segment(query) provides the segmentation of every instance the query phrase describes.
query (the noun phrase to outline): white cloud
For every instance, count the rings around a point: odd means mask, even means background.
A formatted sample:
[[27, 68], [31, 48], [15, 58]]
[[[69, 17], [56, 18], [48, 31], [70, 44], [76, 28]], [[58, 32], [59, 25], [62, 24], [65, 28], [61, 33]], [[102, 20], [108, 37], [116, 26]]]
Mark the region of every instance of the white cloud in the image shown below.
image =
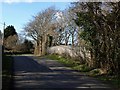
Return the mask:
[[57, 12], [55, 15], [56, 18], [61, 19], [63, 17], [63, 13], [61, 12]]
[[36, 0], [24, 0], [24, 1], [29, 3], [36, 2]]
[[20, 2], [20, 0], [3, 0], [3, 2], [11, 4], [10, 3], [16, 2]]
[[[77, 0], [2, 0], [2, 2], [9, 3], [9, 4], [13, 3], [24, 2], [32, 3], [33, 2], [72, 2]], [[1, 0], [0, 1], [1, 3]]]
[[33, 3], [31, 2], [36, 2], [36, 0], [4, 0], [1, 2], [9, 3], [9, 4], [13, 3], [26, 2]]
[[120, 0], [0, 0], [0, 2], [11, 3], [16, 2], [14, 3], [22, 2], [26, 2], [30, 3], [35, 2], [78, 2], [76, 1], [83, 2], [104, 2], [102, 1], [109, 2], [116, 2], [120, 1]]

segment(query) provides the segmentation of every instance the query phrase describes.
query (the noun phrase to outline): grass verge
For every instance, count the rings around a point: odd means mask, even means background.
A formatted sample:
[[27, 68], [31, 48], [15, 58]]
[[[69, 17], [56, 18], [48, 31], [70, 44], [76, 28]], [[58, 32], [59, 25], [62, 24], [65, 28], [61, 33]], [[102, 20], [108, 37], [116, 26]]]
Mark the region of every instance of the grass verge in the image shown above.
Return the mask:
[[11, 87], [12, 83], [12, 73], [13, 75], [12, 68], [13, 62], [13, 58], [10, 56], [3, 55], [2, 62], [2, 90], [10, 90], [10, 89], [12, 86]]
[[84, 64], [81, 65], [80, 62], [67, 58], [61, 57], [63, 56], [55, 55], [48, 55], [45, 57], [52, 59], [52, 60], [56, 60], [61, 63], [64, 64], [64, 65], [69, 67], [73, 69], [74, 70], [81, 71], [82, 72], [86, 72], [90, 71], [90, 67], [89, 69], [88, 66]]
[[[56, 60], [61, 63], [65, 65], [66, 66], [68, 66], [75, 70], [82, 72], [84, 72], [88, 75], [91, 75], [89, 74], [91, 70], [88, 66], [84, 65], [82, 65], [79, 63], [73, 60], [64, 58], [64, 57], [57, 55], [48, 55], [45, 57], [52, 59], [52, 60]], [[117, 90], [120, 90], [120, 77], [113, 75], [114, 76], [102, 75], [95, 75], [91, 76], [94, 77], [104, 82], [105, 83], [109, 84], [113, 86], [113, 88], [117, 88]]]

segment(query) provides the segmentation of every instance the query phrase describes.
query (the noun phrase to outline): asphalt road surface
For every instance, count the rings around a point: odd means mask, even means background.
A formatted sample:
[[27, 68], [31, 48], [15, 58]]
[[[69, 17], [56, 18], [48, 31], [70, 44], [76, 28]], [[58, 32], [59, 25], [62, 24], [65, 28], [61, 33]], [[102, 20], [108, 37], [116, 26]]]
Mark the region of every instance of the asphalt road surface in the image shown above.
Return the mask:
[[82, 73], [75, 71], [53, 60], [52, 60], [45, 58], [37, 59], [36, 57], [28, 56], [14, 56], [14, 84], [13, 89], [16, 90], [116, 90], [111, 88], [110, 87], [110, 86], [103, 83], [104, 82], [99, 81], [94, 78], [90, 77], [87, 76]]

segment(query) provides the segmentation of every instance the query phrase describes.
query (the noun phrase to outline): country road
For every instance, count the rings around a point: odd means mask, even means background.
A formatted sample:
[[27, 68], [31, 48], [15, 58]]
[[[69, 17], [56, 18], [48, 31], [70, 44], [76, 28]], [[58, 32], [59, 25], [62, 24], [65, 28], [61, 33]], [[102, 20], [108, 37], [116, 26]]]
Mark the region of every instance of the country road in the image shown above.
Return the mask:
[[85, 75], [84, 74], [73, 70], [69, 68], [64, 66], [56, 61], [45, 58], [44, 57], [38, 60], [36, 57], [30, 56], [13, 56], [14, 58], [14, 90], [116, 90], [110, 88], [109, 85], [104, 84], [100, 81], [96, 80], [95, 78], [89, 77]]

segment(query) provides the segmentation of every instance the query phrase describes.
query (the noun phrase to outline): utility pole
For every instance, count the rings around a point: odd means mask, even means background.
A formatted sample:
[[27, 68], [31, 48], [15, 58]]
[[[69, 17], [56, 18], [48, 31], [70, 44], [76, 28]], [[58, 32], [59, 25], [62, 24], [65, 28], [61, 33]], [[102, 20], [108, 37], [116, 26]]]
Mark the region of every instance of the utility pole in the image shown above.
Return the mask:
[[5, 22], [3, 23], [0, 22], [0, 24], [4, 25], [3, 26], [3, 30], [2, 41], [2, 46], [3, 44], [4, 36], [4, 32], [6, 24]]
[[[2, 54], [4, 54], [4, 34], [5, 24], [6, 26], [5, 22], [0, 24], [4, 25], [3, 26], [3, 30], [2, 41], [2, 45], [0, 45], [0, 73], [2, 73], [2, 58], [3, 60]], [[2, 79], [0, 75], [0, 86], [2, 86]], [[0, 87], [1, 90], [3, 88], [1, 87]]]
[[4, 21], [3, 26], [3, 47], [4, 45], [4, 35], [5, 25], [6, 25]]
[[5, 28], [5, 24], [6, 25], [4, 21], [3, 26], [3, 35], [2, 39], [3, 51], [4, 53], [4, 35], [5, 31], [4, 33]]
[[6, 25], [4, 21], [3, 26], [3, 32], [4, 34], [5, 25]]

